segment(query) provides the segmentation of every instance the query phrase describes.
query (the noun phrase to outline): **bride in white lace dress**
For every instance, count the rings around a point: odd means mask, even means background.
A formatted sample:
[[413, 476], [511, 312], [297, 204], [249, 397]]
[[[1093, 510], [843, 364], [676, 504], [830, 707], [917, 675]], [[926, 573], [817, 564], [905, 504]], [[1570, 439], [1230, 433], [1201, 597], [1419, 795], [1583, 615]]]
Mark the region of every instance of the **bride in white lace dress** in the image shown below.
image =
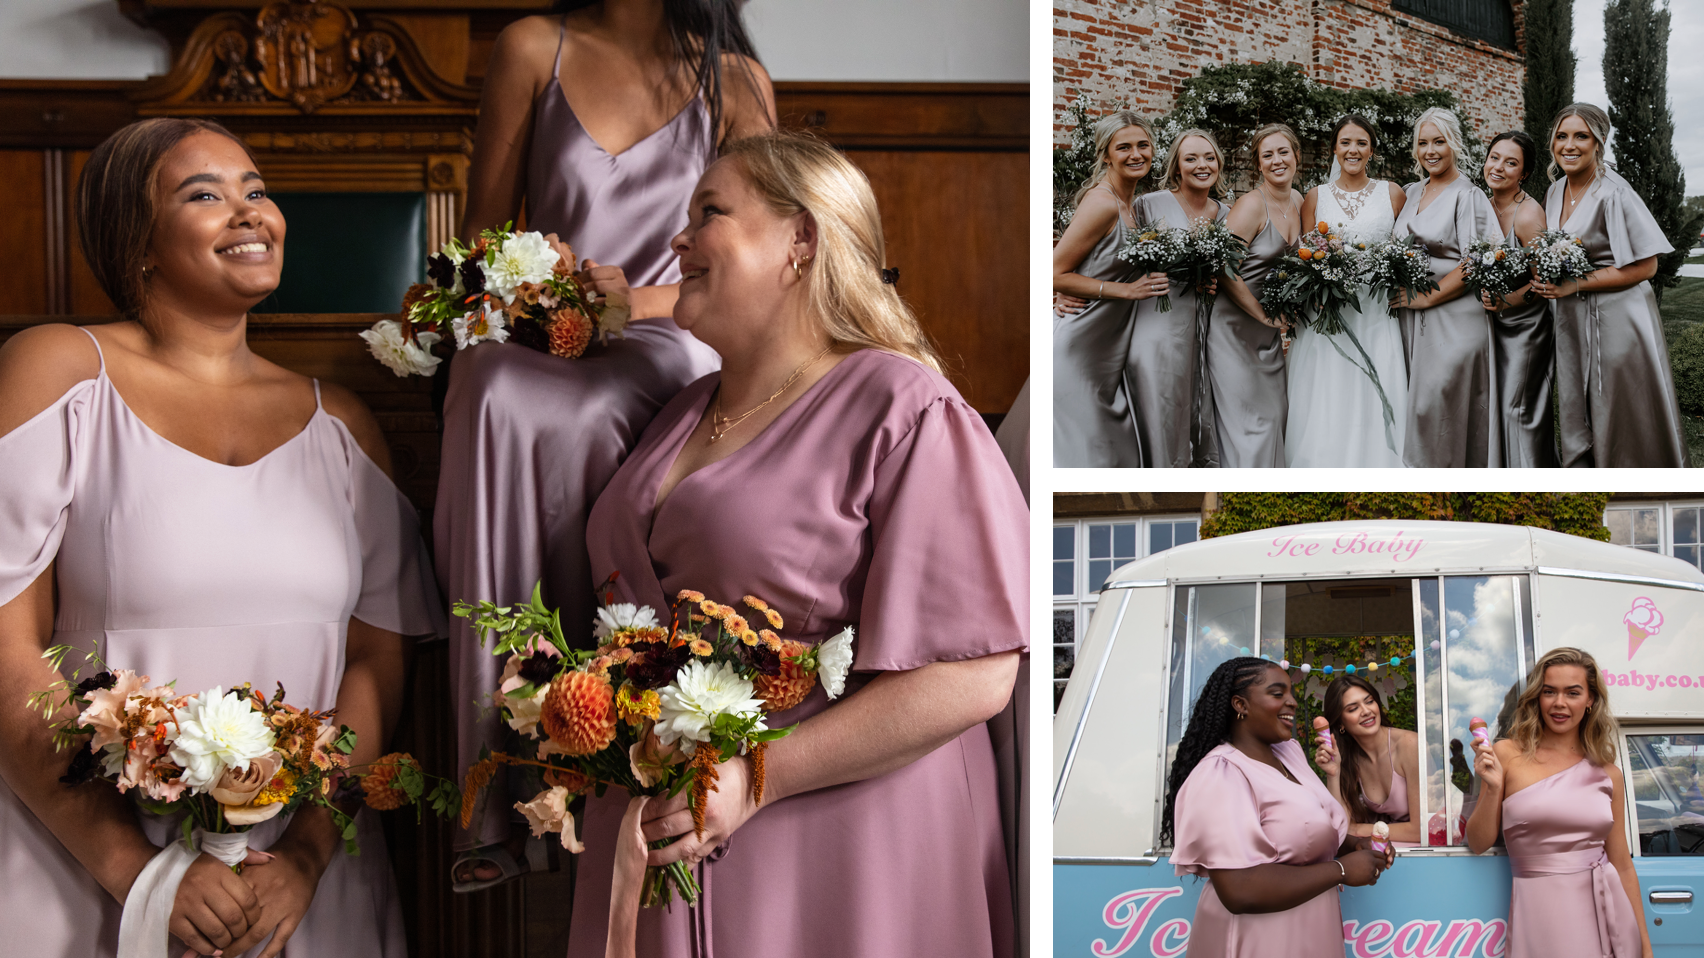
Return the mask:
[[[1399, 325], [1383, 296], [1361, 286], [1358, 308], [1343, 310], [1345, 334], [1327, 335], [1308, 329], [1298, 331], [1288, 355], [1288, 416], [1285, 432], [1285, 463], [1292, 467], [1401, 467], [1407, 399], [1407, 373]], [[1303, 204], [1303, 225], [1312, 230], [1322, 221], [1341, 236], [1370, 243], [1388, 240], [1406, 196], [1395, 184], [1368, 179], [1367, 167], [1375, 148], [1370, 122], [1352, 113], [1339, 120], [1332, 141], [1340, 176], [1310, 191]]]

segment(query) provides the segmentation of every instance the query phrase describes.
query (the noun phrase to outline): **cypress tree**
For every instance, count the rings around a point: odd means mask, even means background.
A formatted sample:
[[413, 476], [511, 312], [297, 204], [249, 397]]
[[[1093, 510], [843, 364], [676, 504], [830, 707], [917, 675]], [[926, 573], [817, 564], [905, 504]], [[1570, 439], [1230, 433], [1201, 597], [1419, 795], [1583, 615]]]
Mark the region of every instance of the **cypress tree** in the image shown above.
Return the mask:
[[1678, 284], [1678, 270], [1697, 239], [1702, 219], [1689, 215], [1685, 207], [1685, 175], [1673, 148], [1673, 120], [1666, 94], [1667, 49], [1671, 15], [1666, 3], [1659, 9], [1653, 0], [1610, 0], [1605, 9], [1605, 34], [1604, 75], [1610, 103], [1615, 169], [1643, 200], [1676, 250], [1658, 260], [1658, 271], [1651, 284], [1660, 298], [1664, 288]]
[[1539, 146], [1541, 155], [1527, 188], [1534, 197], [1542, 201], [1549, 182], [1547, 171], [1550, 125], [1557, 112], [1574, 101], [1575, 55], [1571, 49], [1573, 0], [1526, 0], [1524, 17], [1525, 62], [1526, 70], [1523, 86], [1525, 130]]

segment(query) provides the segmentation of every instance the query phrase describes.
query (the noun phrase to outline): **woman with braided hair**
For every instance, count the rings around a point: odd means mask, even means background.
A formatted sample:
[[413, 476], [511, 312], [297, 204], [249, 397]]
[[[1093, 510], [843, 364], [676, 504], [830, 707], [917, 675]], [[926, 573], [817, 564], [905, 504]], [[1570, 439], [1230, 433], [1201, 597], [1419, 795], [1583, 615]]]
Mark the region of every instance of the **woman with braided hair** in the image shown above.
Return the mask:
[[1349, 839], [1345, 812], [1308, 766], [1302, 748], [1294, 741], [1296, 702], [1287, 671], [1263, 658], [1241, 657], [1219, 664], [1203, 686], [1173, 762], [1161, 823], [1161, 843], [1174, 842], [1171, 860], [1179, 875], [1190, 873], [1210, 879], [1197, 902], [1187, 955], [1233, 958], [1341, 955], [1342, 925], [1337, 890], [1340, 885], [1369, 886], [1392, 861], [1392, 852], [1376, 853], [1366, 848], [1366, 839]]

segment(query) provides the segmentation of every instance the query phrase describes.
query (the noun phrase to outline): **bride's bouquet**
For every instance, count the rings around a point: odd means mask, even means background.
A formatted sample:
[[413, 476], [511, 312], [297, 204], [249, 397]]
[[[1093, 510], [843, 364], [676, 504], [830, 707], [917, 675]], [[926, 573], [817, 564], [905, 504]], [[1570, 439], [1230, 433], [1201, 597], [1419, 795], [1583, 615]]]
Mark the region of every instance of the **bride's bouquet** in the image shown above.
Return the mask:
[[[1163, 222], [1153, 224], [1143, 223], [1128, 232], [1125, 243], [1116, 254], [1121, 259], [1136, 265], [1142, 274], [1157, 272], [1171, 273], [1184, 259], [1188, 251], [1188, 231], [1167, 225]], [[1167, 293], [1157, 297], [1157, 308], [1160, 313], [1172, 310], [1171, 296]]]
[[404, 296], [400, 320], [382, 320], [361, 334], [373, 356], [398, 376], [434, 374], [439, 361], [432, 348], [449, 335], [459, 350], [483, 341], [513, 342], [566, 359], [581, 356], [594, 337], [621, 336], [632, 314], [625, 297], [615, 296], [596, 304], [574, 273], [574, 257], [560, 255], [539, 232], [514, 232], [507, 223], [502, 231], [484, 230], [470, 248], [454, 238], [426, 260], [428, 283], [411, 285]]
[[[688, 794], [696, 832], [702, 838], [708, 792], [717, 789], [717, 764], [742, 754], [752, 757], [752, 802], [762, 804], [765, 748], [793, 730], [768, 728], [767, 715], [799, 705], [820, 680], [830, 700], [841, 695], [852, 660], [852, 627], [814, 646], [779, 636], [783, 616], [754, 595], [741, 599], [750, 616], [689, 589], [678, 592], [665, 625], [650, 607], [610, 603], [606, 585], [606, 605], [598, 610], [594, 634], [601, 644], [594, 650], [571, 650], [562, 633], [559, 612], [547, 608], [537, 587], [530, 604], [512, 607], [456, 602], [453, 613], [470, 620], [483, 641], [495, 637], [494, 654], [507, 658], [495, 702], [505, 723], [523, 735], [526, 755], [491, 753], [470, 769], [463, 795], [462, 822], [470, 825], [478, 796], [502, 764], [541, 768], [544, 790], [515, 806], [530, 822], [534, 836], [557, 832], [564, 849], [582, 852], [567, 805], [575, 796], [617, 786], [635, 796]], [[676, 892], [691, 905], [701, 890], [684, 862], [646, 872], [644, 904], [666, 904]], [[673, 841], [665, 838], [650, 845], [657, 849]]]
[[1320, 221], [1314, 230], [1301, 235], [1296, 249], [1283, 256], [1264, 284], [1261, 305], [1267, 313], [1293, 326], [1306, 326], [1328, 335], [1341, 334], [1347, 330], [1341, 315], [1344, 308], [1354, 309], [1357, 304], [1356, 280], [1359, 273], [1359, 252], [1353, 244], [1331, 231], [1328, 223]]
[[1483, 293], [1488, 293], [1494, 302], [1501, 302], [1503, 298], [1516, 289], [1527, 284], [1531, 278], [1527, 252], [1520, 247], [1486, 240], [1477, 240], [1469, 246], [1463, 265], [1463, 281], [1469, 295], [1478, 301]]
[[1439, 289], [1439, 284], [1431, 277], [1430, 254], [1423, 242], [1415, 235], [1400, 236], [1373, 245], [1362, 254], [1361, 280], [1381, 298], [1388, 299], [1402, 293], [1406, 302]]
[[1547, 228], [1526, 245], [1532, 270], [1536, 278], [1551, 285], [1556, 285], [1583, 278], [1597, 269], [1592, 264], [1580, 238], [1565, 230]]

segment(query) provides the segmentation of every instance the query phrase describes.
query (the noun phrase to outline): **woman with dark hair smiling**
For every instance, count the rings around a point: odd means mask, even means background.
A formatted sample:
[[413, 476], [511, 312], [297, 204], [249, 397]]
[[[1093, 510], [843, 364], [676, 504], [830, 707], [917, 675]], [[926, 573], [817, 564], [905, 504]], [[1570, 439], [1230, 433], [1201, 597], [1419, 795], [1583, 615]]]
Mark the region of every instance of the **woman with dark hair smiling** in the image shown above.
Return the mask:
[[1343, 806], [1321, 784], [1295, 739], [1296, 702], [1287, 670], [1263, 658], [1241, 657], [1221, 663], [1208, 678], [1194, 706], [1170, 772], [1161, 821], [1160, 842], [1174, 844], [1170, 859], [1178, 874], [1192, 874], [1209, 878], [1198, 899], [1187, 953], [1198, 958], [1323, 958], [1342, 955], [1343, 937], [1338, 887], [1371, 885], [1393, 861], [1393, 850], [1377, 853], [1365, 848], [1367, 839], [1351, 839]]
[[[526, 226], [574, 246], [596, 294], [631, 298], [633, 320], [623, 336], [569, 361], [509, 343], [482, 343], [453, 359], [445, 404], [442, 464], [434, 517], [434, 547], [444, 592], [457, 600], [523, 601], [541, 581], [546, 600], [561, 609], [571, 642], [589, 642], [594, 609], [585, 539], [586, 513], [649, 421], [679, 390], [717, 366], [715, 353], [683, 332], [671, 318], [681, 276], [668, 241], [684, 224], [691, 189], [726, 140], [771, 129], [775, 123], [773, 91], [740, 19], [741, 0], [564, 0], [551, 15], [520, 18], [499, 34], [485, 80], [462, 231], [465, 240], [526, 214]], [[462, 619], [452, 623], [451, 686], [457, 714], [458, 769], [477, 761], [481, 748], [502, 749], [504, 729], [492, 713], [474, 704], [497, 687], [499, 661], [485, 652]], [[516, 876], [525, 868], [524, 828], [514, 825], [500, 787], [457, 847], [483, 846], [456, 864], [456, 890], [473, 891]]]
[[[1481, 293], [1483, 305], [1491, 311], [1495, 370], [1505, 467], [1553, 467], [1557, 465], [1551, 394], [1554, 353], [1554, 331], [1548, 302], [1535, 293], [1530, 283], [1494, 302], [1489, 293]], [[1490, 144], [1483, 172], [1505, 242], [1522, 248], [1546, 228], [1542, 204], [1532, 200], [1522, 187], [1537, 166], [1537, 144], [1522, 130], [1500, 133]]]
[[[189, 119], [150, 119], [123, 128], [91, 153], [78, 188], [77, 217], [85, 259], [125, 320], [99, 327], [41, 326], [20, 332], [0, 353], [0, 608], [0, 884], [0, 921], [8, 954], [111, 956], [118, 943], [120, 908], [145, 865], [180, 833], [178, 821], [140, 812], [106, 783], [60, 784], [68, 755], [55, 753], [47, 723], [24, 701], [59, 678], [41, 658], [45, 646], [65, 644], [189, 693], [246, 682], [266, 691], [281, 683], [297, 708], [335, 711], [358, 735], [354, 764], [378, 758], [399, 715], [412, 644], [403, 636], [439, 632], [443, 621], [421, 550], [414, 510], [390, 481], [385, 441], [365, 407], [349, 392], [282, 369], [249, 351], [246, 313], [279, 285], [286, 226], [244, 146], [220, 126]], [[168, 931], [194, 952], [236, 955], [267, 940], [261, 956], [402, 956], [407, 945], [381, 830], [367, 814], [356, 818], [360, 857], [347, 855], [329, 811], [308, 806], [253, 827], [248, 864], [240, 875], [203, 853], [178, 884]]]
[[1325, 775], [1328, 789], [1343, 805], [1349, 817], [1351, 836], [1371, 836], [1374, 822], [1389, 822], [1391, 841], [1419, 843], [1421, 826], [1413, 814], [1419, 807], [1418, 734], [1391, 726], [1377, 690], [1363, 678], [1346, 674], [1332, 680], [1325, 693], [1323, 713], [1331, 733], [1330, 745], [1321, 744], [1316, 751], [1316, 764]]

